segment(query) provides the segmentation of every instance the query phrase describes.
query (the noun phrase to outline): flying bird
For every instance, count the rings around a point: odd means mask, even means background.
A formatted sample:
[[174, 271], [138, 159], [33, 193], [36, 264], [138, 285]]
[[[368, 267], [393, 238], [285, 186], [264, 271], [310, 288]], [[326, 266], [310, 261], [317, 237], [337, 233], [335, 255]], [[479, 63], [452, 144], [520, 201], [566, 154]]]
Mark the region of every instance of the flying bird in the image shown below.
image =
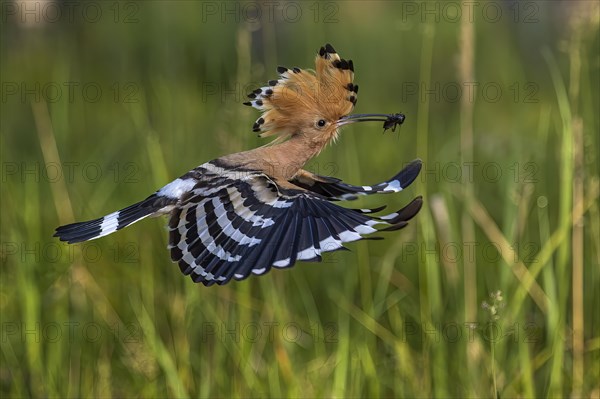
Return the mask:
[[384, 129], [393, 129], [404, 122], [404, 114], [350, 114], [357, 102], [358, 86], [353, 83], [354, 71], [353, 62], [340, 57], [331, 45], [327, 44], [317, 52], [314, 71], [297, 68], [277, 67], [279, 78], [252, 92], [247, 103], [262, 113], [252, 127], [261, 137], [276, 136], [275, 140], [265, 146], [221, 157], [198, 166], [160, 189], [142, 201], [98, 219], [58, 227], [54, 236], [71, 244], [104, 237], [149, 216], [168, 215], [170, 258], [178, 264], [182, 273], [207, 286], [245, 279], [252, 274], [261, 275], [273, 268], [289, 268], [299, 261], [320, 261], [322, 253], [344, 249], [344, 243], [360, 240], [375, 232], [401, 229], [417, 214], [423, 204], [420, 196], [398, 211], [380, 216], [372, 215], [384, 209], [352, 209], [339, 206], [335, 201], [356, 199], [360, 195], [400, 192], [415, 180], [421, 169], [421, 160], [411, 161], [397, 174], [387, 181], [369, 186], [353, 186], [333, 177], [317, 175], [302, 169], [306, 162], [318, 154], [329, 143], [336, 140], [342, 126], [356, 122], [375, 121], [383, 122]]

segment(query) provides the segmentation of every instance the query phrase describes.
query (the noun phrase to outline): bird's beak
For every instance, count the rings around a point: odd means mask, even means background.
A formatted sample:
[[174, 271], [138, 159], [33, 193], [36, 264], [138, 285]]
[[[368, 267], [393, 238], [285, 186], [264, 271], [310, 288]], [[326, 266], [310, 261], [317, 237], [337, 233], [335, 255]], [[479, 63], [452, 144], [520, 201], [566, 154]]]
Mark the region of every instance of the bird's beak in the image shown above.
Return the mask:
[[357, 122], [364, 122], [375, 121], [384, 122], [383, 129], [395, 129], [396, 125], [401, 125], [405, 119], [405, 115], [400, 113], [394, 114], [357, 114], [347, 115], [340, 118], [337, 122], [338, 127]]

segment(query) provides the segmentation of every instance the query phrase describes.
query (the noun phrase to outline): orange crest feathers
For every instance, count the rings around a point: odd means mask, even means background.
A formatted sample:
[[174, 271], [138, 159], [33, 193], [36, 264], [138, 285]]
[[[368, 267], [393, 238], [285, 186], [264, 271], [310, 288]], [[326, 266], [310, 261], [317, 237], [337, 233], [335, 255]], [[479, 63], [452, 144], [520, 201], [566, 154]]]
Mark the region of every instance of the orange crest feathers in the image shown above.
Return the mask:
[[253, 131], [259, 132], [262, 137], [277, 135], [283, 138], [290, 137], [306, 126], [312, 125], [321, 119], [334, 122], [351, 112], [357, 100], [358, 85], [353, 85], [353, 64], [351, 60], [343, 60], [329, 43], [321, 47], [315, 61], [316, 67], [315, 71], [296, 68], [289, 69], [281, 66], [277, 68], [281, 79], [269, 81], [267, 86], [255, 90], [247, 96], [253, 100], [243, 104], [252, 106], [263, 112], [262, 116], [258, 118], [253, 127]]

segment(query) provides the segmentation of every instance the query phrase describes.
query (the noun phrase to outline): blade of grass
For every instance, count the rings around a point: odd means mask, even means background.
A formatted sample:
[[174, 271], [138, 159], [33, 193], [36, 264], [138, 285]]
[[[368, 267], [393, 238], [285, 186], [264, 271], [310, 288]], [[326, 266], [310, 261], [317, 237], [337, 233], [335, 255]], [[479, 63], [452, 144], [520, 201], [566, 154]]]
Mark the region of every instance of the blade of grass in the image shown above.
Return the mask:
[[[559, 224], [568, 230], [567, 234], [571, 232], [572, 192], [574, 166], [572, 116], [567, 92], [554, 56], [548, 48], [543, 47], [542, 54], [548, 66], [556, 94], [560, 116], [562, 121], [562, 130], [560, 131], [561, 145], [559, 175]], [[558, 323], [554, 328], [566, 335], [566, 320], [565, 316], [568, 304], [571, 276], [569, 272], [569, 256], [571, 249], [570, 240], [566, 239], [559, 242], [556, 265], [558, 279], [561, 283], [558, 287], [558, 313], [564, 317], [559, 318]], [[554, 343], [555, 356], [553, 356], [549, 396], [560, 396], [564, 394], [563, 370], [564, 364], [565, 340], [559, 335]]]
[[[582, 395], [584, 372], [584, 301], [583, 295], [584, 283], [583, 265], [584, 261], [584, 229], [582, 221], [574, 221], [571, 241], [572, 251], [572, 305], [573, 319], [572, 338], [573, 360], [572, 377], [573, 383], [571, 391], [572, 396], [577, 397]], [[572, 205], [576, 204], [584, 198], [583, 176], [584, 170], [583, 120], [578, 116], [581, 75], [581, 24], [575, 22], [575, 18], [581, 20], [582, 15], [571, 17], [571, 36], [569, 46], [570, 76], [569, 93], [570, 105], [573, 116], [572, 125], [573, 167]]]
[[188, 398], [189, 396], [185, 387], [179, 376], [174, 360], [169, 352], [164, 345], [161, 338], [155, 328], [153, 320], [148, 313], [144, 304], [139, 299], [135, 299], [132, 295], [130, 298], [132, 307], [136, 314], [141, 327], [144, 332], [144, 337], [162, 370], [164, 371], [169, 386], [174, 397], [183, 398]]
[[[30, 103], [32, 109], [41, 150], [46, 164], [53, 163], [56, 165], [61, 165], [61, 160], [59, 155], [47, 105], [44, 101]], [[54, 203], [59, 219], [60, 223], [65, 224], [74, 220], [74, 217], [70, 200], [64, 179], [58, 179], [54, 184], [50, 184], [51, 191], [53, 196]]]
[[506, 264], [512, 271], [522, 286], [527, 288], [527, 292], [531, 297], [542, 312], [546, 314], [548, 310], [549, 302], [548, 298], [540, 286], [536, 283], [534, 278], [522, 262], [518, 260], [518, 256], [494, 221], [489, 215], [481, 203], [476, 198], [465, 198], [466, 204], [470, 214], [477, 224], [483, 231], [491, 242], [493, 242], [500, 247], [500, 254]]
[[[437, 321], [442, 309], [440, 276], [438, 264], [435, 251], [427, 251], [423, 259], [419, 259], [419, 281], [421, 324], [428, 328], [434, 324], [433, 320]], [[432, 394], [437, 397], [444, 397], [448, 395], [446, 375], [438, 365], [447, 364], [444, 351], [425, 345], [425, 351], [428, 365], [432, 371], [432, 383], [425, 386], [433, 386], [434, 391]], [[435, 25], [429, 22], [424, 28], [419, 74], [422, 82], [430, 83], [431, 79], [431, 72], [433, 61], [433, 48], [435, 41]], [[428, 165], [428, 136], [430, 111], [429, 96], [420, 104], [417, 115], [417, 153], [423, 158], [424, 164]], [[429, 207], [425, 205], [419, 214], [419, 233], [422, 239], [422, 244], [427, 248], [435, 248], [436, 242], [435, 234]], [[427, 192], [420, 179], [416, 188], [421, 192]], [[431, 394], [426, 391], [424, 395]], [[425, 204], [429, 203], [426, 199]]]

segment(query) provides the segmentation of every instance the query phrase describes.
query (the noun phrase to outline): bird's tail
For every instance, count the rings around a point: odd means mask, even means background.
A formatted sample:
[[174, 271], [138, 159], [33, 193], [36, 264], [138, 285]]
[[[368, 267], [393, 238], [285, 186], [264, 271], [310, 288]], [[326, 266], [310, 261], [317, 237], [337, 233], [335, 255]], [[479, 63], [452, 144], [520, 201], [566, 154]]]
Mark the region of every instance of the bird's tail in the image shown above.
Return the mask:
[[132, 224], [151, 215], [160, 213], [167, 204], [164, 203], [164, 198], [154, 194], [146, 199], [121, 210], [112, 213], [98, 219], [70, 224], [58, 227], [54, 235], [62, 241], [73, 243], [81, 242], [91, 240], [105, 236]]

